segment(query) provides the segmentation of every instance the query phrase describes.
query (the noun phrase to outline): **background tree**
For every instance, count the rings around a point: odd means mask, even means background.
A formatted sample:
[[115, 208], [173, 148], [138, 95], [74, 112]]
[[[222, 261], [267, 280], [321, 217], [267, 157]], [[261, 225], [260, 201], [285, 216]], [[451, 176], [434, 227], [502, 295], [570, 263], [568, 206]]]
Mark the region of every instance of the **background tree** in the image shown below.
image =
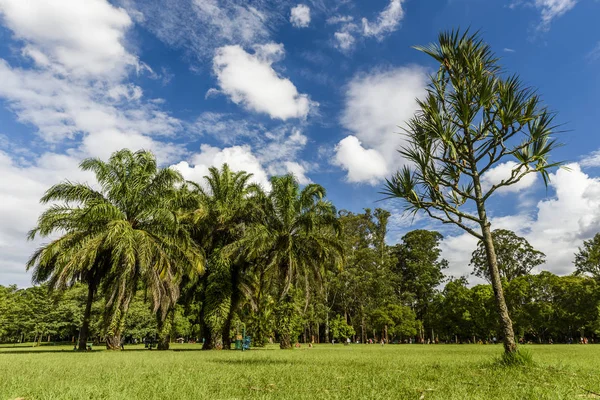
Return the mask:
[[294, 315], [297, 309], [295, 305], [295, 294], [289, 291], [299, 282], [304, 282], [304, 277], [308, 274], [313, 274], [318, 279], [323, 264], [341, 257], [343, 249], [336, 232], [338, 225], [333, 205], [324, 199], [326, 193], [322, 186], [315, 184], [310, 184], [301, 189], [293, 175], [271, 177], [272, 190], [262, 201], [263, 213], [261, 220], [246, 229], [243, 238], [229, 248], [229, 252], [242, 252], [253, 262], [263, 262], [275, 281], [277, 297], [276, 320], [278, 322], [277, 331], [280, 337], [280, 345], [282, 349], [291, 348], [292, 334], [295, 321]]
[[600, 279], [600, 233], [595, 235], [591, 240], [584, 241], [583, 245], [575, 255], [575, 259], [574, 263], [576, 267], [576, 273], [580, 275], [589, 275], [597, 279]]
[[[520, 237], [510, 230], [499, 229], [492, 232], [492, 238], [496, 254], [498, 270], [501, 278], [503, 278], [510, 282], [517, 277], [527, 275], [536, 267], [545, 263], [545, 254], [540, 251], [534, 249], [525, 238]], [[484, 243], [480, 240], [478, 244], [477, 249], [473, 252], [470, 264], [473, 268], [472, 274], [491, 282], [491, 278], [487, 264], [487, 257]]]
[[345, 342], [349, 338], [355, 335], [355, 331], [353, 327], [347, 323], [341, 315], [337, 315], [334, 319], [331, 320], [330, 326], [331, 334], [332, 338], [333, 338], [339, 342]]
[[404, 300], [409, 303], [415, 312], [418, 319], [424, 322], [424, 328], [425, 332], [431, 329], [431, 324], [426, 320], [428, 307], [432, 300], [437, 288], [444, 280], [443, 270], [447, 268], [448, 262], [441, 258], [441, 250], [439, 245], [443, 237], [440, 233], [434, 231], [420, 230], [408, 232], [402, 239], [402, 243], [395, 246], [393, 252], [398, 261], [392, 270], [397, 274], [398, 287], [398, 295]]
[[[439, 34], [438, 43], [416, 48], [433, 58], [439, 65], [437, 73], [432, 76], [425, 98], [417, 100], [420, 109], [406, 125], [408, 145], [399, 152], [412, 166], [406, 166], [387, 181], [385, 195], [405, 200], [407, 212], [425, 211], [430, 217], [444, 223], [456, 225], [483, 242], [486, 252], [487, 265], [495, 296], [502, 329], [505, 353], [510, 354], [517, 350], [512, 324], [504, 297], [491, 230], [491, 224], [487, 214], [487, 202], [498, 189], [517, 183], [527, 174], [540, 173], [547, 183], [550, 169], [560, 164], [549, 162], [550, 153], [558, 145], [551, 137], [553, 130], [553, 114], [549, 112], [533, 89], [522, 84], [516, 75], [506, 76], [489, 46], [478, 35], [456, 31]], [[481, 177], [491, 169], [510, 160], [512, 168], [505, 178], [486, 188]]]

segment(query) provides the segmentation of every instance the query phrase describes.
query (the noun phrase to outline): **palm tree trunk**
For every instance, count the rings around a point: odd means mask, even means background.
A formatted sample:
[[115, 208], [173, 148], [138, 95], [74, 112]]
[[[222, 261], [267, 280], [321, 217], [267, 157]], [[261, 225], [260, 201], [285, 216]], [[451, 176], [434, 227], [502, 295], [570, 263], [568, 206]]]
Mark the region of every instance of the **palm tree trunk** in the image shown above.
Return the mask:
[[111, 322], [107, 331], [106, 340], [106, 346], [108, 350], [121, 350], [121, 340], [125, 325], [125, 320], [133, 293], [122, 300], [122, 303], [115, 305], [115, 309], [111, 317]]
[[239, 266], [233, 264], [231, 275], [231, 295], [229, 311], [224, 324], [222, 332], [222, 337], [223, 349], [227, 350], [231, 350], [231, 327], [232, 321], [238, 309], [240, 302], [241, 298], [241, 294], [239, 288]]
[[162, 310], [158, 310], [156, 316], [157, 318], [158, 336], [157, 350], [169, 350], [171, 337], [171, 332], [173, 324], [174, 318], [174, 309], [172, 306], [164, 315]]
[[91, 317], [91, 312], [93, 301], [95, 289], [95, 284], [91, 281], [88, 285], [88, 294], [82, 324], [79, 336], [78, 351], [86, 351], [87, 349], [86, 343], [87, 343], [89, 332], [89, 328]]

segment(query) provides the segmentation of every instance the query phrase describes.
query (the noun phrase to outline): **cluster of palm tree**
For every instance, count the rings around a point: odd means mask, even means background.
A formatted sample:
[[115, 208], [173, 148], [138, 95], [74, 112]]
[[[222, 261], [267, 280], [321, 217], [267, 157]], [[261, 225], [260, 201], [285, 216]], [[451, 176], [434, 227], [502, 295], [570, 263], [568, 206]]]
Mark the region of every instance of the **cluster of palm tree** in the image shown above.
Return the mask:
[[159, 167], [152, 152], [123, 150], [113, 153], [108, 162], [98, 159], [86, 159], [80, 164], [81, 169], [95, 173], [95, 184], [65, 182], [52, 186], [40, 200], [49, 207], [39, 218], [37, 226], [29, 233], [29, 238], [50, 237], [54, 239], [37, 249], [28, 262], [27, 269], [33, 269], [33, 283], [47, 282], [52, 289], [60, 290], [79, 282], [87, 284], [88, 296], [77, 349], [85, 350], [88, 337], [92, 301], [100, 292], [105, 298], [103, 325], [107, 348], [118, 350], [130, 302], [139, 290], [150, 296], [159, 331], [159, 348], [168, 349], [170, 327], [175, 305], [182, 297], [199, 299], [205, 349], [229, 348], [231, 325], [244, 299], [251, 299], [260, 318], [261, 293], [276, 293], [277, 329], [281, 348], [290, 348], [294, 306], [292, 293], [296, 285], [319, 278], [323, 266], [339, 263], [343, 255], [335, 209], [325, 198], [324, 188], [313, 183], [301, 188], [293, 175], [272, 176], [270, 191], [251, 182], [252, 174], [232, 171], [226, 164], [219, 169], [211, 167], [203, 182], [188, 182], [174, 169]]

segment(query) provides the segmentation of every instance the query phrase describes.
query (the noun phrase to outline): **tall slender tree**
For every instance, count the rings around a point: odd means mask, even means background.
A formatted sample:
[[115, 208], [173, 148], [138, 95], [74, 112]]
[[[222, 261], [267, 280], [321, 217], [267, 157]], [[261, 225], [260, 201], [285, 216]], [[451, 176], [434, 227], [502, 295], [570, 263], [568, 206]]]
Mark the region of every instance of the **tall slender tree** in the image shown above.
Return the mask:
[[[408, 143], [400, 152], [405, 161], [409, 163], [389, 179], [384, 193], [391, 197], [403, 199], [409, 212], [424, 211], [430, 217], [447, 224], [454, 224], [483, 242], [485, 249], [487, 266], [493, 287], [504, 340], [505, 353], [512, 354], [517, 350], [512, 324], [504, 297], [492, 235], [491, 223], [487, 213], [487, 201], [500, 189], [517, 183], [527, 175], [540, 173], [547, 184], [550, 169], [561, 164], [549, 162], [550, 153], [558, 146], [552, 136], [554, 115], [548, 111], [534, 90], [524, 85], [516, 75], [505, 75], [490, 47], [476, 34], [454, 32], [440, 33], [438, 43], [416, 48], [431, 57], [439, 66], [437, 73], [432, 76], [425, 97], [418, 100], [419, 111], [407, 124], [406, 131]], [[503, 179], [488, 184], [484, 175], [499, 165], [508, 170]]]
[[44, 204], [53, 203], [39, 218], [37, 227], [29, 233], [29, 238], [46, 237], [57, 232], [63, 236], [43, 246], [34, 253], [28, 263], [28, 268], [34, 268], [33, 278], [35, 282], [49, 281], [52, 288], [63, 288], [81, 280], [88, 284], [88, 296], [78, 350], [85, 349], [89, 325], [91, 305], [95, 291], [101, 286], [106, 296], [105, 325], [108, 348], [118, 349], [128, 307], [140, 281], [150, 293], [155, 311], [168, 309], [177, 299], [179, 292], [179, 281], [184, 273], [201, 273], [204, 268], [204, 256], [180, 222], [177, 213], [170, 206], [170, 200], [183, 180], [179, 173], [171, 169], [159, 169], [152, 153], [145, 151], [132, 152], [126, 149], [114, 153], [107, 162], [95, 158], [83, 160], [81, 170], [94, 172], [99, 188], [80, 183], [65, 182], [52, 186], [41, 199]]

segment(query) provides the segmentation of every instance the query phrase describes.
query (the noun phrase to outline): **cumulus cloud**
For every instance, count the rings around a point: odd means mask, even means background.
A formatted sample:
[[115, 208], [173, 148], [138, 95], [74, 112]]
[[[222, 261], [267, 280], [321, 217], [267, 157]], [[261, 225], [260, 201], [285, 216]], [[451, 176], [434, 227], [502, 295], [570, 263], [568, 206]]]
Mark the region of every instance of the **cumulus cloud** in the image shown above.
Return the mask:
[[[550, 176], [550, 188], [555, 193], [552, 197], [539, 201], [533, 214], [523, 213], [491, 218], [492, 229], [509, 229], [524, 237], [537, 249], [547, 254], [546, 264], [539, 268], [561, 275], [572, 273], [574, 269], [573, 264], [574, 255], [585, 240], [589, 239], [600, 231], [600, 179], [591, 177], [583, 172], [579, 164], [568, 164], [570, 170], [560, 169]], [[476, 248], [477, 240], [468, 234], [451, 235], [447, 236], [442, 245], [443, 256], [450, 261], [450, 273], [456, 275], [470, 274], [471, 270], [468, 266], [472, 252]]]
[[291, 9], [290, 21], [294, 27], [300, 28], [304, 28], [309, 26], [311, 19], [310, 7], [303, 4], [299, 4]]
[[381, 40], [387, 35], [395, 31], [399, 25], [404, 16], [404, 12], [402, 8], [402, 4], [403, 0], [391, 0], [389, 4], [378, 16], [376, 22], [371, 22], [366, 18], [362, 18], [362, 27], [364, 36], [373, 37]]
[[255, 51], [252, 55], [237, 45], [227, 46], [217, 49], [213, 62], [213, 68], [221, 91], [231, 98], [234, 103], [239, 104], [251, 111], [268, 114], [271, 118], [285, 120], [292, 118], [304, 118], [308, 115], [311, 105], [308, 95], [299, 93], [296, 87], [289, 79], [281, 77], [273, 68], [272, 64], [284, 57], [284, 49], [282, 44], [269, 43], [264, 45], [255, 46]]
[[[410, 66], [355, 76], [347, 86], [345, 104], [341, 119], [342, 125], [352, 134], [340, 142], [336, 148], [336, 163], [349, 172], [348, 179], [354, 182], [365, 182], [374, 184], [402, 165], [403, 161], [397, 151], [405, 142], [405, 138], [401, 133], [401, 126], [413, 116], [418, 107], [415, 99], [425, 95], [425, 89], [428, 79], [426, 70], [417, 66]], [[366, 157], [351, 158], [351, 154], [362, 154]]]
[[304, 165], [300, 164], [301, 163], [288, 161], [284, 163], [285, 170], [286, 168], [286, 173], [292, 174], [297, 179], [299, 184], [306, 185], [312, 182], [312, 180], [306, 176], [307, 170]]
[[347, 170], [347, 181], [356, 183], [365, 182], [375, 185], [379, 182], [381, 178], [386, 176], [389, 172], [386, 161], [378, 151], [373, 149], [365, 149], [358, 138], [352, 135], [345, 138], [338, 143], [335, 149], [335, 157], [333, 163]]
[[251, 181], [259, 184], [267, 189], [271, 187], [266, 172], [257, 157], [253, 154], [249, 145], [228, 147], [221, 149], [206, 144], [202, 144], [200, 149], [200, 153], [194, 154], [189, 162], [183, 161], [171, 167], [181, 172], [185, 179], [193, 181], [200, 184], [204, 182], [203, 177], [208, 175], [209, 168], [213, 166], [219, 168], [226, 162], [233, 171], [245, 171], [253, 174]]
[[[508, 161], [488, 170], [482, 177], [482, 185], [484, 190], [488, 190], [494, 185], [507, 180], [511, 177], [511, 172], [519, 165], [513, 161]], [[537, 180], [537, 174], [531, 173], [526, 175], [518, 182], [512, 185], [499, 188], [495, 193], [501, 194], [522, 192], [522, 191], [533, 186]]]
[[0, 205], [0, 222], [0, 252], [2, 256], [0, 260], [0, 284], [16, 284], [20, 286], [30, 286], [30, 275], [25, 273], [25, 263], [34, 249], [41, 244], [42, 240], [37, 240], [33, 243], [26, 241], [27, 232], [35, 226], [38, 216], [45, 208], [38, 202], [49, 186], [68, 178], [73, 181], [88, 181], [93, 182], [93, 176], [89, 173], [83, 172], [78, 169], [78, 160], [71, 156], [52, 153], [47, 153], [38, 158], [34, 164], [24, 164], [4, 151], [0, 151]]
[[128, 66], [138, 65], [137, 58], [125, 48], [125, 34], [133, 23], [125, 10], [113, 6], [105, 0], [64, 0], [59, 3], [42, 0], [0, 0], [0, 12], [4, 24], [13, 31], [14, 35], [26, 43], [22, 51], [39, 65], [45, 67], [51, 66], [59, 72], [80, 76], [122, 76]]
[[[22, 46], [20, 64], [27, 67], [17, 67], [0, 58], [0, 97], [7, 108], [13, 112], [19, 122], [32, 126], [42, 140], [29, 148], [42, 149], [35, 152], [17, 148], [9, 141], [0, 141], [4, 150], [0, 150], [0, 202], [3, 206], [0, 212], [0, 254], [7, 255], [0, 260], [1, 278], [26, 286], [29, 277], [18, 272], [24, 269], [25, 262], [38, 243], [27, 243], [25, 233], [34, 226], [36, 217], [42, 209], [38, 202], [44, 191], [51, 185], [64, 179], [81, 180], [87, 177], [77, 168], [81, 159], [89, 156], [106, 158], [114, 151], [126, 146], [134, 150], [142, 148], [154, 151], [161, 163], [179, 160], [184, 151], [180, 145], [160, 142], [158, 138], [172, 138], [181, 128], [182, 123], [160, 109], [160, 102], [145, 99], [142, 88], [126, 81], [131, 73], [147, 69], [127, 48], [125, 38], [132, 22], [127, 13], [104, 0], [66, 0], [58, 2], [0, 0], [0, 15], [3, 23], [17, 40], [14, 44]], [[46, 149], [61, 149], [63, 154]]]

